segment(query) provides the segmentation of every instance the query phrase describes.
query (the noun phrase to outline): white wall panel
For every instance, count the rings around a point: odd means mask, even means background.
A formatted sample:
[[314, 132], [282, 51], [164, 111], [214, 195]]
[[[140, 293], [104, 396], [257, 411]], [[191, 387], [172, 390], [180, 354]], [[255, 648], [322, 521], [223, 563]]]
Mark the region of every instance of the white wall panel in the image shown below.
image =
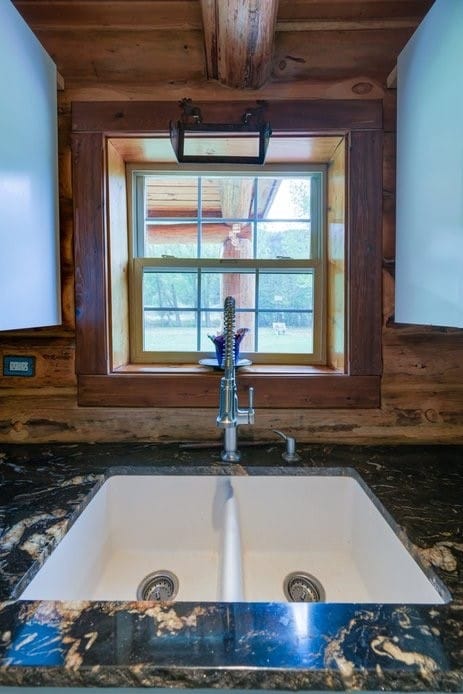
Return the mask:
[[463, 0], [437, 0], [400, 55], [398, 63], [397, 221], [396, 266], [396, 305], [395, 318], [398, 322], [444, 326], [463, 327]]
[[34, 35], [9, 0], [1, 0], [0, 5], [0, 330], [52, 325], [61, 323], [59, 259], [58, 210], [56, 67]]

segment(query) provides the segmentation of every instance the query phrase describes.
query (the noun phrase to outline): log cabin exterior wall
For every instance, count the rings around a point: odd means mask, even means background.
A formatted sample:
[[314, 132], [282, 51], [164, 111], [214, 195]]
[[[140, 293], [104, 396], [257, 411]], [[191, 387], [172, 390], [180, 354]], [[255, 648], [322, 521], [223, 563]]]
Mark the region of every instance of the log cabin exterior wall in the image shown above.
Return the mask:
[[[384, 88], [375, 75], [367, 79], [352, 66], [351, 76], [326, 74], [324, 82], [304, 81], [297, 85], [276, 81], [255, 92], [224, 91], [221, 87], [203, 82], [188, 90], [188, 96], [205, 100], [271, 98], [383, 98], [385, 122], [383, 161], [383, 316], [382, 346], [383, 366], [380, 408], [374, 409], [296, 409], [276, 407], [257, 411], [255, 426], [244, 428], [242, 435], [254, 440], [273, 440], [272, 428], [292, 432], [300, 442], [353, 443], [405, 443], [410, 442], [463, 443], [463, 330], [394, 324], [395, 93]], [[221, 437], [215, 425], [218, 395], [208, 408], [79, 407], [77, 403], [77, 384], [75, 374], [75, 319], [73, 245], [73, 190], [71, 168], [71, 100], [140, 99], [176, 99], [185, 96], [186, 85], [165, 84], [153, 95], [152, 85], [144, 83], [101, 82], [93, 75], [87, 80], [75, 81], [60, 95], [59, 118], [59, 166], [63, 323], [60, 327], [0, 333], [0, 360], [6, 355], [34, 355], [36, 359], [36, 376], [30, 379], [0, 375], [0, 442], [154, 441], [173, 440], [212, 440]], [[280, 71], [298, 68], [299, 63], [284, 65], [280, 59]]]

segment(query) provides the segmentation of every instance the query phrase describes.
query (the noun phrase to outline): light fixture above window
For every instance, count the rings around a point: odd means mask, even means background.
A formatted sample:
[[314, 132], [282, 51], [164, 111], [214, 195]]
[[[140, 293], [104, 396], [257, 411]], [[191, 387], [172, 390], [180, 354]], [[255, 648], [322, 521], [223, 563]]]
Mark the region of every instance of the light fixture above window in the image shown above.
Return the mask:
[[266, 106], [265, 102], [259, 102], [256, 107], [246, 109], [239, 123], [204, 123], [200, 109], [192, 103], [191, 99], [183, 99], [180, 103], [182, 110], [181, 120], [170, 123], [170, 138], [177, 159], [179, 163], [234, 164], [264, 164], [271, 131], [270, 123], [265, 121], [263, 117], [263, 112]]

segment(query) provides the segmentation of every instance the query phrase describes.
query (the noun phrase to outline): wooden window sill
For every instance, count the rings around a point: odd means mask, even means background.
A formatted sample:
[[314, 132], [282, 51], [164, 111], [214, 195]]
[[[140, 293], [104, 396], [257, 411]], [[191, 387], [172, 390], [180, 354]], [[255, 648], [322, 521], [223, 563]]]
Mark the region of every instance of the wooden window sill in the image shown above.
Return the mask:
[[[190, 373], [201, 374], [215, 372], [222, 376], [222, 370], [199, 364], [191, 363], [185, 364], [128, 364], [114, 369], [113, 373], [122, 374], [158, 374], [167, 373], [173, 375], [184, 373]], [[252, 365], [239, 367], [237, 374], [261, 373], [272, 374], [296, 374], [300, 375], [315, 374], [331, 374], [342, 373], [341, 371], [328, 367], [323, 366], [288, 364], [259, 364], [253, 363]]]

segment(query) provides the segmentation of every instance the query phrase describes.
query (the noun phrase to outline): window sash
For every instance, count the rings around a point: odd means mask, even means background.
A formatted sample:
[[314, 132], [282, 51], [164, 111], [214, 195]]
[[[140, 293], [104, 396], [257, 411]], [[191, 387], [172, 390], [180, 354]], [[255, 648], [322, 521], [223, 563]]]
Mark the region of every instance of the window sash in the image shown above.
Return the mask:
[[[201, 235], [202, 227], [212, 223], [249, 223], [255, 228], [263, 224], [280, 223], [311, 223], [311, 241], [310, 258], [323, 258], [325, 253], [324, 244], [325, 227], [323, 210], [326, 193], [325, 192], [326, 165], [287, 166], [283, 165], [262, 167], [247, 167], [245, 171], [222, 171], [223, 167], [188, 170], [179, 170], [168, 167], [141, 167], [133, 165], [128, 167], [129, 187], [132, 193], [131, 238], [131, 257], [146, 257], [144, 236], [145, 224], [155, 224], [165, 222], [189, 223], [197, 225], [197, 244], [202, 243]], [[260, 179], [271, 178], [299, 179], [311, 176], [310, 217], [295, 217], [263, 218], [259, 217], [257, 188], [253, 195], [253, 213], [246, 216], [209, 217], [205, 213], [194, 216], [187, 215], [175, 217], [163, 216], [149, 217], [145, 214], [146, 208], [146, 179], [150, 177], [170, 178], [196, 178], [198, 187], [198, 209], [202, 212], [202, 195], [199, 179], [216, 178], [254, 178], [258, 184]], [[257, 236], [253, 233], [253, 258], [260, 260], [256, 253]], [[200, 257], [198, 252], [195, 257]]]
[[[185, 271], [202, 272], [214, 271], [226, 273], [253, 272], [258, 276], [263, 272], [270, 272], [278, 274], [291, 274], [312, 271], [313, 275], [313, 353], [298, 353], [252, 352], [252, 359], [254, 363], [318, 364], [323, 363], [325, 345], [319, 323], [324, 320], [323, 282], [322, 261], [291, 261], [287, 260], [273, 261], [267, 260], [259, 262], [241, 259], [213, 260], [163, 258], [159, 259], [147, 258], [136, 258], [132, 261], [131, 284], [131, 336], [131, 360], [135, 363], [178, 363], [191, 362], [193, 355], [195, 360], [207, 357], [213, 349], [193, 351], [153, 351], [145, 350], [143, 328], [144, 323], [143, 280], [145, 271], [156, 270], [163, 272]], [[257, 322], [259, 315], [266, 313], [279, 313], [278, 309], [262, 308], [259, 304], [256, 287], [254, 306], [250, 309], [238, 309], [237, 314], [251, 312]], [[205, 310], [198, 296], [188, 310], [199, 316]], [[196, 329], [198, 337], [202, 326], [198, 323]], [[282, 309], [283, 313], [291, 313], [290, 309]]]

